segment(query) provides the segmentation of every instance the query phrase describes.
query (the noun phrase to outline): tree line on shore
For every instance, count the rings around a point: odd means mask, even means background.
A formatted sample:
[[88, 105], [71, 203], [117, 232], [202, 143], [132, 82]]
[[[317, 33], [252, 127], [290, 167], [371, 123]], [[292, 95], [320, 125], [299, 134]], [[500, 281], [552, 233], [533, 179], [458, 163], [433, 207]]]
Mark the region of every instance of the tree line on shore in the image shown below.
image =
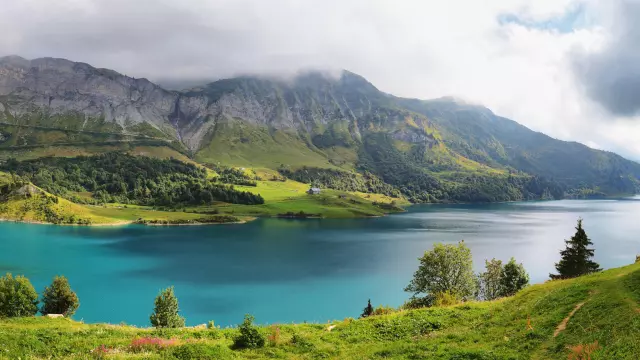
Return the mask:
[[[198, 205], [208, 205], [216, 201], [248, 205], [263, 204], [264, 200], [261, 195], [235, 189], [233, 185], [220, 184], [217, 177], [210, 179], [205, 168], [173, 159], [160, 159], [141, 156], [134, 156], [117, 151], [104, 154], [71, 158], [50, 157], [21, 161], [10, 159], [0, 165], [0, 170], [11, 173], [14, 178], [21, 178], [36, 185], [53, 194], [64, 197], [74, 202], [91, 204], [118, 203], [154, 206]], [[240, 179], [241, 172], [230, 170], [222, 173], [228, 179]], [[78, 195], [91, 193], [90, 197]]]

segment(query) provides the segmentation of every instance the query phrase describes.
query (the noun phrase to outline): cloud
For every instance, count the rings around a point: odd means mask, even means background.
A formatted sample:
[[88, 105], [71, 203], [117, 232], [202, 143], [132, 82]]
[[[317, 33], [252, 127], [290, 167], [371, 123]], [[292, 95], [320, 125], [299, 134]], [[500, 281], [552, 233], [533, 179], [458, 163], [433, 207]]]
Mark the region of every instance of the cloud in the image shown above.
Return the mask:
[[[452, 95], [485, 105], [499, 114], [513, 119], [533, 129], [561, 139], [575, 140], [640, 159], [640, 148], [629, 135], [640, 129], [632, 122], [620, 121], [603, 107], [589, 84], [599, 84], [605, 76], [582, 76], [582, 69], [605, 69], [606, 59], [614, 58], [615, 39], [624, 29], [615, 24], [619, 16], [609, 0], [396, 0], [330, 0], [311, 2], [292, 0], [136, 0], [34, 0], [22, 1], [0, 0], [0, 54], [16, 54], [26, 57], [57, 56], [113, 69], [131, 76], [148, 78], [177, 86], [249, 73], [288, 74], [309, 68], [346, 69], [362, 75], [382, 90], [399, 96], [430, 98]], [[634, 70], [629, 54], [627, 69]]]
[[640, 110], [640, 1], [634, 0], [611, 0], [609, 6], [600, 8], [609, 14], [607, 28], [607, 39], [601, 48], [594, 51], [578, 51], [574, 56], [574, 71], [584, 90], [589, 97], [601, 105], [613, 115], [628, 117], [636, 115]]

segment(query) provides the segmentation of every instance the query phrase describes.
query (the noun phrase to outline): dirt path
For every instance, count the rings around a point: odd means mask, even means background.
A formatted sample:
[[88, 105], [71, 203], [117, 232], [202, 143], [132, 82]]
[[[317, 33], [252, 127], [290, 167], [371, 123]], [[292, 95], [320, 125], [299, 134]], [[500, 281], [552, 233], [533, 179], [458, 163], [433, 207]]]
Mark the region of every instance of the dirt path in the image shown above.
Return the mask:
[[570, 312], [568, 316], [564, 318], [562, 322], [558, 325], [553, 335], [554, 338], [558, 336], [560, 332], [561, 332], [566, 329], [567, 324], [571, 317], [586, 303], [584, 302], [581, 303], [577, 304], [575, 308]]

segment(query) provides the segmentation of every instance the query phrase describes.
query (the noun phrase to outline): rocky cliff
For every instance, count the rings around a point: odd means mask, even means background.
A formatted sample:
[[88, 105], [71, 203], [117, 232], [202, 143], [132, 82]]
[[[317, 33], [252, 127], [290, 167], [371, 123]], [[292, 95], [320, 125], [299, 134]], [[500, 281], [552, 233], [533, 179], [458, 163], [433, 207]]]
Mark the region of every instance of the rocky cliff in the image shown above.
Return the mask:
[[[361, 76], [345, 71], [339, 74], [309, 72], [287, 79], [246, 76], [216, 81], [200, 87], [181, 91], [169, 91], [145, 79], [135, 79], [110, 70], [62, 59], [46, 58], [28, 60], [15, 56], [0, 58], [0, 148], [15, 148], [62, 144], [71, 145], [98, 141], [120, 143], [139, 138], [173, 142], [201, 162], [222, 162], [232, 165], [264, 167], [339, 167], [350, 170], [370, 171], [384, 180], [429, 200], [435, 192], [440, 200], [464, 192], [459, 200], [491, 201], [517, 199], [529, 193], [540, 195], [554, 189], [556, 197], [566, 194], [592, 194], [632, 192], [639, 188], [640, 165], [611, 153], [591, 149], [581, 144], [560, 141], [530, 130], [511, 120], [497, 116], [488, 109], [446, 98], [429, 101], [399, 98], [383, 93]], [[497, 197], [492, 195], [507, 193], [513, 188], [527, 187], [527, 192]], [[554, 180], [522, 182], [530, 175]], [[503, 186], [495, 189], [495, 177], [501, 177]]]

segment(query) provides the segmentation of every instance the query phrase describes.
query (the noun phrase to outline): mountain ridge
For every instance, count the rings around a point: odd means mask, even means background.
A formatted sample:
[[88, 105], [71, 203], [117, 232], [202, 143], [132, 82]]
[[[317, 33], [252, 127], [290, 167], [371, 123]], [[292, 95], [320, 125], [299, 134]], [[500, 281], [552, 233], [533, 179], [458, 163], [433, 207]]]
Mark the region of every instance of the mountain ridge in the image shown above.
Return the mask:
[[[109, 133], [158, 139], [182, 148], [199, 162], [222, 162], [228, 165], [295, 169], [303, 167], [337, 168], [347, 171], [368, 171], [399, 188], [417, 188], [416, 200], [464, 201], [468, 198], [495, 201], [513, 200], [543, 197], [544, 190], [523, 191], [520, 177], [538, 178], [555, 197], [601, 195], [636, 192], [640, 186], [640, 165], [611, 152], [592, 149], [579, 143], [562, 141], [534, 131], [512, 120], [497, 116], [488, 108], [449, 97], [427, 100], [401, 98], [382, 92], [364, 78], [345, 70], [338, 77], [315, 71], [302, 72], [290, 79], [244, 76], [220, 80], [182, 91], [167, 90], [146, 79], [135, 79], [108, 69], [99, 69], [87, 64], [52, 58], [28, 60], [15, 56], [0, 58], [0, 123], [0, 151], [4, 146], [51, 145], [57, 143], [47, 134], [35, 134], [34, 127]], [[452, 195], [470, 183], [481, 182], [486, 189], [490, 178], [499, 178], [502, 189], [481, 190], [479, 195]], [[494, 192], [509, 192], [515, 185], [519, 194], [495, 196]], [[16, 125], [32, 129], [15, 131]]]

